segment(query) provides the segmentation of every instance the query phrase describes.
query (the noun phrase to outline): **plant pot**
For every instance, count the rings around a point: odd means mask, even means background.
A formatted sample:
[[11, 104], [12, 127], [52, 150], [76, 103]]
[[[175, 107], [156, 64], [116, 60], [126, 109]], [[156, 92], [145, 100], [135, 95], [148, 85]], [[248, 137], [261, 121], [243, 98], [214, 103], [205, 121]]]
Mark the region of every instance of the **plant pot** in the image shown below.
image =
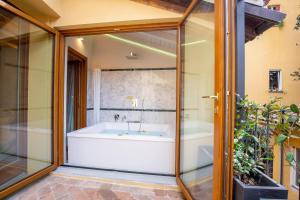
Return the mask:
[[244, 184], [244, 183], [237, 178], [235, 176], [234, 178], [233, 199], [236, 200], [251, 200], [270, 199], [278, 199], [282, 200], [284, 199], [288, 199], [288, 190], [284, 187], [282, 185], [278, 184], [272, 179], [263, 173], [259, 171], [258, 170], [258, 174], [260, 177], [260, 184], [258, 185], [253, 186]]

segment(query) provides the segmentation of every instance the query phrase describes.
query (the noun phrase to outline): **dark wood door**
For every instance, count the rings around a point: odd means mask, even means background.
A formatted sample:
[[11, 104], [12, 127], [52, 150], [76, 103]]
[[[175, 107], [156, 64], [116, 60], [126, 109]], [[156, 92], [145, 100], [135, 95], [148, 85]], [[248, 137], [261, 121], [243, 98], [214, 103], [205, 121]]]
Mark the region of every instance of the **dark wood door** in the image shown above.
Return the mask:
[[87, 58], [78, 52], [71, 48], [69, 48], [68, 55], [67, 78], [67, 102], [66, 107], [67, 115], [66, 122], [67, 132], [75, 131], [76, 130], [82, 128], [86, 126], [86, 100], [87, 96], [86, 91], [87, 69]]

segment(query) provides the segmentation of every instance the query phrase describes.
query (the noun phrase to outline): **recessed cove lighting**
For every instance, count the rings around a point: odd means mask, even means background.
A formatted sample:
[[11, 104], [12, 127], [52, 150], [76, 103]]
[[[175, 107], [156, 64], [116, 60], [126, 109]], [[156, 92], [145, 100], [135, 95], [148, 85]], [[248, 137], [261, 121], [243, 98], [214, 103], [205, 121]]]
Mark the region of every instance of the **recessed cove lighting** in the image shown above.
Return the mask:
[[199, 44], [207, 42], [206, 40], [198, 40], [200, 41], [196, 41], [182, 44], [182, 46], [187, 46]]
[[176, 54], [161, 49], [146, 45], [146, 44], [141, 43], [137, 42], [127, 39], [117, 36], [110, 34], [106, 34], [104, 35], [112, 39], [113, 39], [129, 44], [136, 46], [152, 51], [168, 56], [172, 57], [176, 57]]

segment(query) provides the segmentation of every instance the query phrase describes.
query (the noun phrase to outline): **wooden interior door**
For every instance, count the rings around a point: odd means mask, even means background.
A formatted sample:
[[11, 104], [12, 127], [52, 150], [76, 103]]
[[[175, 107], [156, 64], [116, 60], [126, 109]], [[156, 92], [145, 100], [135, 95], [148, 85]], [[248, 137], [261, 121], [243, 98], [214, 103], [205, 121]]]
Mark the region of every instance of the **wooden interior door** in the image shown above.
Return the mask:
[[224, 37], [225, 33], [224, 22], [224, 1], [204, 0], [194, 0], [189, 7], [189, 12], [179, 29], [180, 39], [180, 58], [179, 62], [180, 66], [180, 113], [178, 113], [178, 123], [179, 123], [177, 140], [179, 144], [177, 161], [178, 167], [176, 175], [178, 183], [187, 199], [205, 200], [212, 199], [218, 200], [223, 199], [223, 176], [224, 154], [225, 94], [225, 53]]

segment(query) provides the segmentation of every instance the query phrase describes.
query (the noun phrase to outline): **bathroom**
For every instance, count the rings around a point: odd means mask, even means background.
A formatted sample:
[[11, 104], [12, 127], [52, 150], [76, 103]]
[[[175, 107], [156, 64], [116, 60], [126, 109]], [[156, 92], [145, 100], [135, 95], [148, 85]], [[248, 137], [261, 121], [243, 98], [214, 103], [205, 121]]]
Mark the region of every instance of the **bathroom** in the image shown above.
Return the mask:
[[65, 48], [65, 101], [64, 105], [65, 121], [64, 128], [65, 146], [64, 150], [65, 165], [99, 169], [173, 176], [175, 172], [176, 95], [176, 37], [176, 30], [160, 30], [162, 31], [138, 32], [92, 35], [77, 37], [66, 37]]

